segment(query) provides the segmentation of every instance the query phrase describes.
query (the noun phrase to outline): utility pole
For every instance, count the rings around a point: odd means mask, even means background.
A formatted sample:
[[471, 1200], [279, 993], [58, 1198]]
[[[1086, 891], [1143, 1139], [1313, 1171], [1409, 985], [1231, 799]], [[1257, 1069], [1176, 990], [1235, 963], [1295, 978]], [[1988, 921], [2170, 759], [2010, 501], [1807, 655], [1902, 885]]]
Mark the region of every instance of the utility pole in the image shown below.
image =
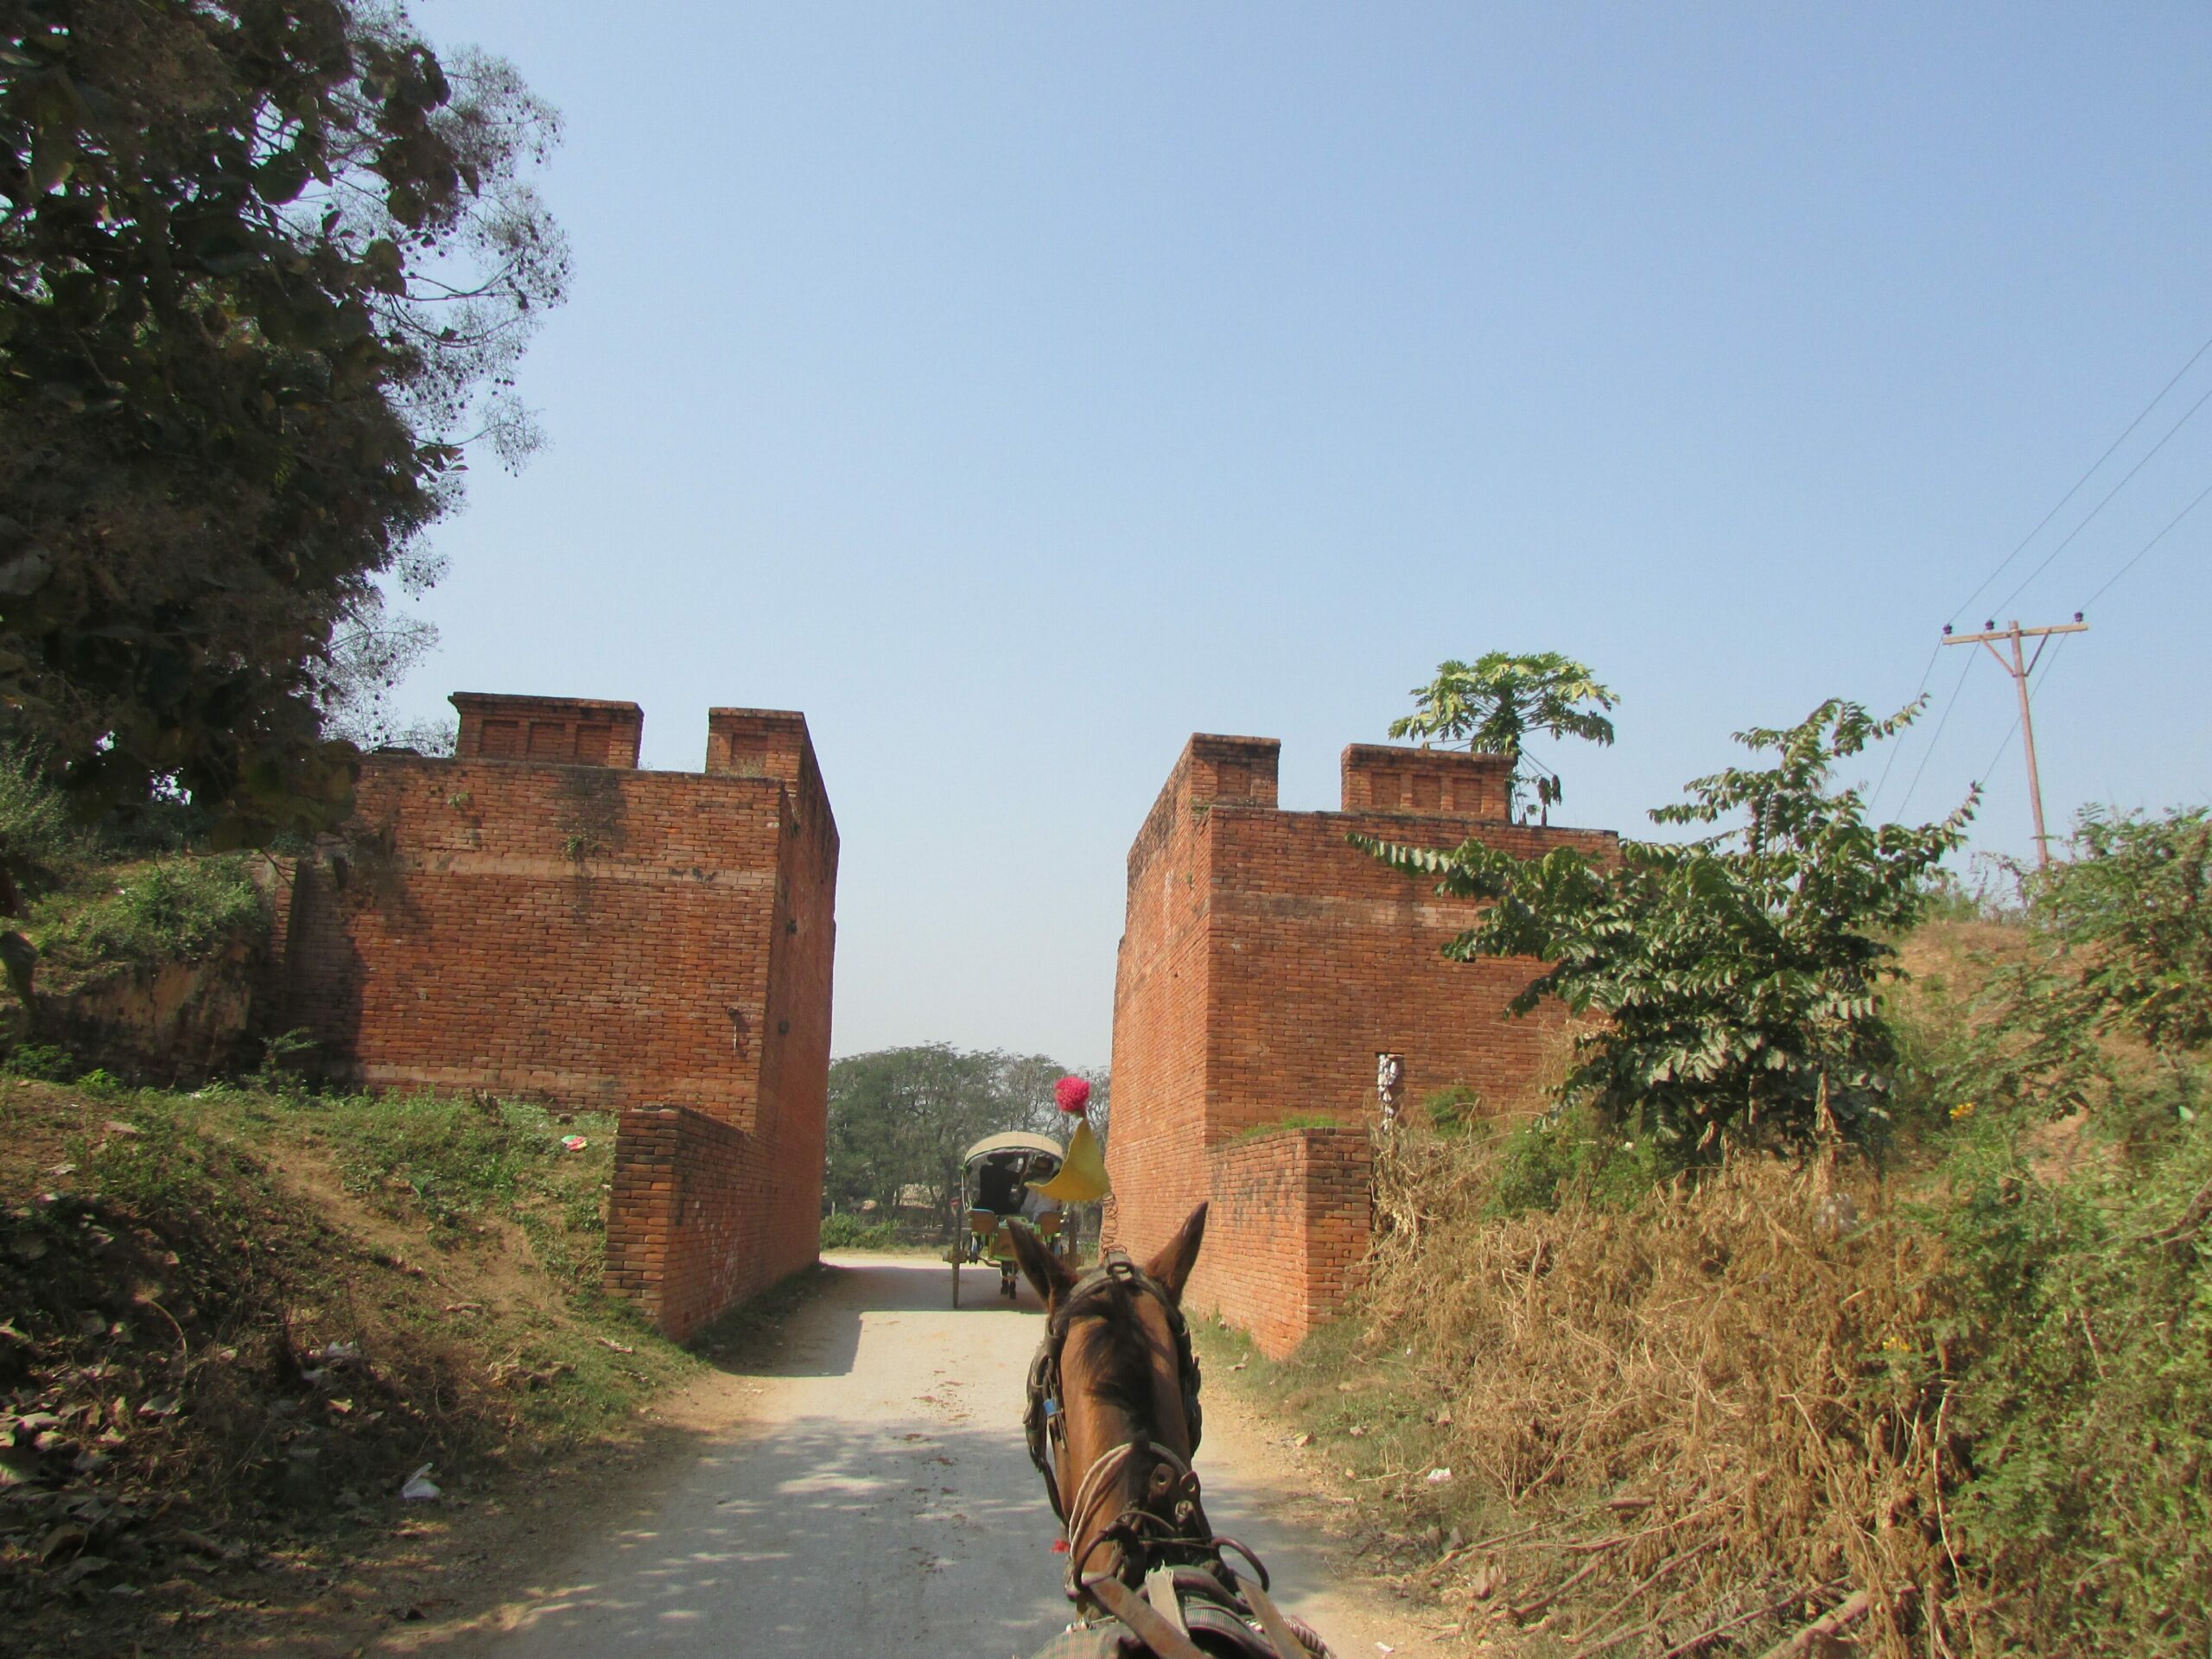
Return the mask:
[[[2047, 869], [2050, 862], [2032, 726], [2028, 680], [2052, 635], [2088, 631], [2082, 613], [2076, 612], [2071, 623], [2023, 629], [2016, 619], [2005, 629], [1999, 630], [1993, 620], [1986, 622], [1984, 632], [1962, 636], [1954, 635], [1950, 624], [1944, 625], [1942, 645], [1983, 644], [2016, 683], [2026, 760], [2030, 798], [2039, 869]], [[2032, 655], [2024, 658], [2022, 641], [2030, 637], [2038, 640]], [[1998, 649], [1999, 640], [2010, 644], [2010, 658]]]

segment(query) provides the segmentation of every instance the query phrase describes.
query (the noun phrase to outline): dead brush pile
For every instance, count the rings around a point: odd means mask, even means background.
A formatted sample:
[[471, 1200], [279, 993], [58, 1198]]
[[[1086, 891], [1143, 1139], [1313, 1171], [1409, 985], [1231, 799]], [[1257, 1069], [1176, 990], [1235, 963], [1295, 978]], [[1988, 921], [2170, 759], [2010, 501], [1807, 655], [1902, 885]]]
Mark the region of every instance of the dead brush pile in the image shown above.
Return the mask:
[[1456, 1557], [1471, 1612], [1539, 1623], [1563, 1652], [1672, 1655], [1764, 1647], [1847, 1597], [1862, 1641], [1883, 1654], [1929, 1653], [1929, 1620], [1953, 1594], [1943, 1491], [1955, 1478], [1937, 1354], [1936, 1251], [1925, 1233], [1898, 1224], [1884, 1186], [1860, 1166], [1741, 1159], [1694, 1187], [1669, 1183], [1628, 1208], [1605, 1209], [1569, 1191], [1554, 1210], [1493, 1217], [1497, 1143], [1409, 1128], [1380, 1149], [1376, 1243], [1362, 1313], [1370, 1349], [1408, 1350], [1440, 1428], [1439, 1461], [1503, 1497], [1510, 1520]]

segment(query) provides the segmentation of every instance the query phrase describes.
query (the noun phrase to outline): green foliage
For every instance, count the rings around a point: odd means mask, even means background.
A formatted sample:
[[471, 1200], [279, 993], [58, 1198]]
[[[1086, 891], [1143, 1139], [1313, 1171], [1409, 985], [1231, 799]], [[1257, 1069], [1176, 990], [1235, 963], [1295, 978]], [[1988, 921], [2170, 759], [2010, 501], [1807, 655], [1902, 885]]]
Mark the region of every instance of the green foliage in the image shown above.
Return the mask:
[[49, 886], [86, 854], [85, 836], [73, 820], [64, 797], [51, 785], [34, 753], [17, 746], [0, 745], [0, 882], [14, 891], [0, 891], [0, 913], [13, 913], [21, 891]]
[[[887, 1218], [893, 1215], [909, 1189], [917, 1189], [929, 1210], [947, 1229], [966, 1147], [989, 1134], [1020, 1128], [1065, 1141], [1072, 1125], [1053, 1105], [1053, 1084], [1069, 1071], [1045, 1056], [960, 1051], [941, 1043], [874, 1052], [834, 1060], [830, 1068], [825, 1196], [843, 1208], [872, 1200]], [[1093, 1075], [1093, 1131], [1103, 1131], [1108, 1091], [1104, 1077]]]
[[466, 444], [484, 435], [512, 459], [530, 447], [529, 423], [505, 391], [524, 344], [566, 281], [563, 242], [520, 175], [550, 143], [555, 121], [504, 62], [466, 53], [442, 61], [397, 10], [357, 0], [25, 0], [0, 26], [0, 701], [72, 790], [100, 804], [141, 803], [169, 789], [219, 811], [217, 832], [232, 839], [316, 828], [344, 810], [356, 751], [323, 736], [324, 718], [408, 653], [382, 610], [379, 578], [416, 588], [437, 574], [417, 539], [457, 499]]
[[1481, 1117], [1484, 1103], [1479, 1092], [1465, 1084], [1455, 1084], [1424, 1097], [1421, 1104], [1431, 1127], [1442, 1135], [1465, 1134]]
[[52, 1045], [22, 1042], [7, 1054], [4, 1069], [10, 1075], [23, 1078], [54, 1082], [67, 1082], [77, 1075], [79, 1068], [74, 1057], [65, 1049]]
[[1929, 872], [1961, 841], [1973, 800], [1941, 823], [1868, 825], [1858, 791], [1829, 787], [1834, 765], [1903, 728], [1917, 709], [1878, 721], [1855, 703], [1831, 700], [1795, 728], [1741, 732], [1738, 742], [1776, 757], [1766, 768], [1733, 768], [1691, 783], [1689, 800], [1653, 810], [1656, 823], [1733, 826], [1685, 844], [1624, 841], [1611, 865], [1567, 847], [1526, 862], [1473, 839], [1450, 853], [1353, 838], [1402, 873], [1436, 878], [1440, 893], [1494, 901], [1474, 926], [1446, 948], [1452, 958], [1533, 957], [1549, 963], [1510, 1005], [1524, 1015], [1548, 997], [1600, 1020], [1580, 1033], [1561, 1098], [1589, 1106], [1624, 1141], [1657, 1137], [1681, 1160], [1716, 1156], [1722, 1134], [1796, 1141], [1821, 1131], [1823, 1111], [1847, 1134], [1866, 1135], [1891, 1091], [1895, 1041], [1876, 1001], [1877, 986], [1897, 970], [1885, 935], [1909, 925], [1919, 911]]
[[2081, 956], [2080, 988], [2103, 1028], [2126, 1030], [2162, 1050], [2201, 1049], [2212, 1036], [2212, 811], [2201, 807], [2152, 817], [2139, 813], [2108, 814], [2092, 808], [2080, 815], [2073, 839], [2073, 856], [2036, 878], [2031, 889], [2036, 918]]
[[1592, 1105], [1581, 1104], [1538, 1116], [1512, 1130], [1500, 1145], [1490, 1192], [1482, 1211], [1486, 1219], [1504, 1219], [1532, 1211], [1554, 1211], [1571, 1192], [1598, 1210], [1627, 1210], [1667, 1177], [1679, 1160], [1663, 1154], [1661, 1145], [1652, 1138], [1624, 1139], [1618, 1128], [1609, 1128]]
[[[1605, 714], [1617, 701], [1585, 665], [1554, 652], [1523, 655], [1492, 651], [1471, 664], [1453, 659], [1442, 663], [1430, 685], [1414, 689], [1415, 712], [1391, 722], [1389, 735], [1468, 745], [1473, 752], [1501, 753], [1522, 761], [1525, 740], [1532, 734], [1580, 738], [1603, 746], [1614, 741], [1614, 728]], [[1558, 775], [1545, 771], [1535, 780], [1538, 802], [1545, 810], [1563, 797]], [[1518, 790], [1517, 764], [1511, 786]]]
[[1962, 1122], [1961, 1143], [1945, 1166], [1949, 1201], [1928, 1213], [1948, 1246], [1957, 1311], [1946, 1332], [1958, 1378], [1950, 1421], [1971, 1447], [1972, 1477], [1952, 1512], [1961, 1549], [1994, 1589], [2008, 1635], [2027, 1652], [2201, 1656], [2212, 1630], [2212, 1126], [2200, 1117], [2129, 1152], [2095, 1144], [2063, 1167], [2038, 1128], [2043, 1115], [1982, 1107]]
[[888, 1249], [898, 1243], [896, 1224], [888, 1220], [869, 1222], [850, 1213], [836, 1213], [823, 1218], [818, 1245], [823, 1249]]
[[[1916, 997], [1907, 1027], [1906, 1100], [1922, 1128], [1948, 1150], [1935, 1174], [1942, 1201], [1919, 1205], [1918, 1224], [1941, 1235], [1949, 1270], [1939, 1291], [1948, 1313], [1935, 1332], [1949, 1424], [1964, 1452], [1967, 1476], [1950, 1513], [1956, 1548], [1990, 1595], [2007, 1647], [2047, 1654], [2202, 1655], [2212, 1628], [2212, 1129], [2202, 1105], [2212, 1080], [2178, 1042], [2207, 989], [2205, 958], [2192, 953], [2184, 919], [2196, 878], [2185, 872], [2202, 815], [2179, 812], [2162, 821], [2098, 820], [2069, 864], [2027, 884], [2029, 949], [2011, 949], [1966, 995]], [[2164, 1037], [2164, 1056], [2147, 1055], [2126, 1038]], [[2137, 952], [2133, 972], [2113, 974], [2125, 954]]]
[[123, 868], [117, 885], [103, 896], [48, 921], [43, 906], [35, 941], [47, 958], [60, 966], [84, 971], [111, 964], [151, 965], [197, 959], [254, 936], [266, 925], [265, 908], [244, 855], [231, 855], [204, 858], [183, 858]]

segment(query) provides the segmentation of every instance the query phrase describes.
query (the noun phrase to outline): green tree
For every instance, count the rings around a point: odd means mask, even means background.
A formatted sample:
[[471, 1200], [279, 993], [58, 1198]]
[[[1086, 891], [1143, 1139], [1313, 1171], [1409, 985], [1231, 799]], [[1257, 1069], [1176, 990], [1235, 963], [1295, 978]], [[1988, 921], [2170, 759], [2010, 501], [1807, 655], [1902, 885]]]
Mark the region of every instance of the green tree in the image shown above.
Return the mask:
[[2151, 817], [2140, 813], [2108, 813], [2092, 808], [2077, 818], [2070, 858], [2031, 880], [2031, 914], [2079, 954], [2079, 990], [2101, 1027], [2125, 1029], [2164, 1052], [2196, 1050], [2212, 1039], [2212, 812], [2199, 807]]
[[397, 9], [360, 0], [4, 0], [0, 16], [0, 717], [87, 806], [187, 792], [232, 841], [329, 822], [348, 802], [354, 748], [326, 737], [325, 719], [352, 695], [338, 641], [378, 622], [381, 581], [420, 584], [436, 574], [420, 538], [456, 502], [467, 445], [482, 438], [512, 461], [533, 442], [528, 419], [512, 400], [512, 370], [538, 318], [563, 296], [567, 259], [561, 238], [522, 176], [554, 138], [556, 120], [503, 61], [466, 52], [442, 61]]
[[[1516, 803], [1526, 740], [1532, 734], [1578, 738], [1606, 747], [1614, 741], [1614, 727], [1605, 713], [1615, 706], [1616, 698], [1584, 665], [1554, 652], [1522, 655], [1492, 651], [1471, 664], [1455, 660], [1443, 662], [1429, 685], [1414, 689], [1415, 711], [1390, 723], [1389, 734], [1450, 745], [1465, 742], [1472, 752], [1506, 754], [1516, 763], [1509, 786], [1509, 808]], [[1543, 768], [1534, 779], [1536, 798], [1548, 820], [1549, 807], [1563, 798], [1559, 774]]]
[[915, 1188], [947, 1230], [966, 1147], [989, 1134], [1020, 1129], [1065, 1140], [1069, 1122], [1053, 1106], [1052, 1086], [1068, 1070], [1045, 1056], [963, 1051], [939, 1043], [883, 1050], [836, 1059], [830, 1067], [825, 1192], [832, 1203], [851, 1207], [870, 1200], [887, 1217], [899, 1206], [902, 1193]]
[[1510, 1005], [1521, 1016], [1549, 997], [1593, 1020], [1578, 1035], [1575, 1063], [1562, 1088], [1563, 1103], [1590, 1103], [1606, 1124], [1657, 1137], [1685, 1160], [1713, 1154], [1722, 1134], [1792, 1141], [1820, 1133], [1823, 1109], [1844, 1133], [1862, 1134], [1890, 1094], [1897, 1048], [1876, 1001], [1878, 984], [1898, 971], [1885, 937], [1911, 922], [1925, 902], [1925, 877], [1962, 840], [1974, 798], [1943, 821], [1916, 827], [1866, 823], [1859, 791], [1830, 787], [1834, 765], [1906, 726], [1923, 705], [1875, 721], [1859, 704], [1830, 700], [1795, 728], [1738, 733], [1738, 742], [1775, 757], [1768, 767], [1732, 768], [1688, 785], [1688, 799], [1650, 812], [1658, 823], [1728, 826], [1687, 843], [1624, 841], [1611, 862], [1563, 847], [1528, 862], [1472, 840], [1448, 853], [1356, 837], [1354, 842], [1405, 874], [1436, 877], [1440, 893], [1493, 901], [1474, 926], [1445, 948], [1452, 958], [1535, 957], [1548, 964]]

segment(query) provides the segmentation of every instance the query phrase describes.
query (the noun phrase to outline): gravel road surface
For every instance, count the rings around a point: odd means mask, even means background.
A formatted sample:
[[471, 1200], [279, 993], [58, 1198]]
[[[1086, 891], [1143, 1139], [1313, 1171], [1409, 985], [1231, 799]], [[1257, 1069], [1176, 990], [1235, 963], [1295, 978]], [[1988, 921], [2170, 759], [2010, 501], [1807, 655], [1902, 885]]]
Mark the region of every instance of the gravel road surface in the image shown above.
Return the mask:
[[[829, 1282], [793, 1316], [769, 1365], [739, 1386], [760, 1391], [755, 1411], [673, 1469], [608, 1527], [574, 1541], [531, 1590], [506, 1606], [480, 1651], [505, 1659], [597, 1659], [620, 1654], [812, 1659], [848, 1653], [1014, 1659], [1039, 1649], [1066, 1622], [1053, 1524], [1018, 1427], [1024, 1375], [1043, 1321], [1032, 1292], [1007, 1304], [989, 1272], [963, 1271], [960, 1309], [950, 1306], [950, 1269], [915, 1257], [831, 1255]], [[1300, 1526], [1271, 1451], [1215, 1388], [1198, 1466], [1216, 1526], [1252, 1544], [1268, 1564], [1286, 1605], [1315, 1624], [1344, 1659], [1393, 1653], [1414, 1659], [1441, 1652], [1385, 1592], [1333, 1585], [1319, 1538]]]

